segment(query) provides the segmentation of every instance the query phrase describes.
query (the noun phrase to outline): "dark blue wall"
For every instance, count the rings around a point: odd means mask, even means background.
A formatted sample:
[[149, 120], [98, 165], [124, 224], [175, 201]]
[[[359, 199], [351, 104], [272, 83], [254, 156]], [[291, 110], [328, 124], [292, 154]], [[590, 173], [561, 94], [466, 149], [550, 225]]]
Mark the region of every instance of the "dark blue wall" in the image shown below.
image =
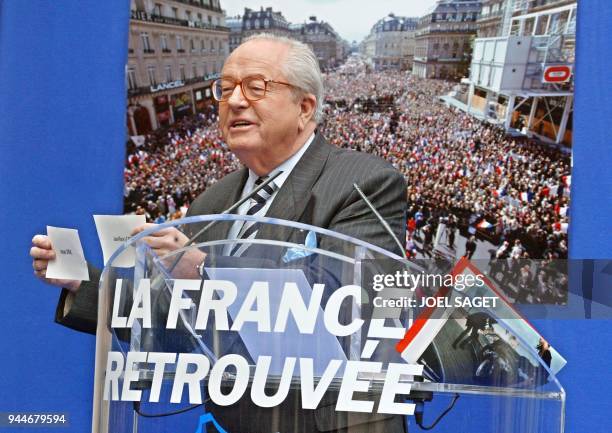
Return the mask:
[[[21, 410], [63, 411], [71, 414], [72, 427], [60, 431], [81, 433], [90, 430], [94, 338], [52, 324], [58, 291], [37, 282], [33, 276], [28, 251], [32, 235], [45, 232], [46, 224], [79, 229], [87, 258], [100, 266], [101, 257], [91, 214], [119, 214], [121, 210], [125, 123], [124, 67], [127, 47], [128, 1], [71, 0], [55, 1], [0, 0], [0, 231], [3, 244], [0, 265], [5, 282], [0, 310], [0, 411]], [[612, 120], [612, 93], [608, 71], [612, 68], [610, 30], [612, 5], [608, 0], [579, 0], [577, 87], [574, 126], [574, 162], [571, 237], [571, 253], [576, 258], [612, 258], [612, 157], [609, 128]], [[609, 368], [612, 339], [608, 321], [541, 321], [537, 326], [570, 362], [559, 376], [568, 393], [567, 432], [609, 432], [610, 384]]]
[[64, 431], [83, 433], [90, 430], [95, 338], [52, 324], [58, 291], [38, 282], [33, 275], [28, 253], [32, 235], [46, 232], [46, 225], [78, 228], [88, 259], [101, 266], [102, 261], [92, 213], [115, 214], [122, 212], [122, 178], [125, 132], [125, 109], [124, 66], [127, 55], [127, 34], [129, 19], [129, 1], [45, 1], [0, 1], [0, 185], [2, 207], [0, 218], [2, 248], [0, 264], [5, 281], [0, 309], [0, 352], [2, 367], [0, 374], [0, 411], [37, 410], [70, 412], [72, 426]]

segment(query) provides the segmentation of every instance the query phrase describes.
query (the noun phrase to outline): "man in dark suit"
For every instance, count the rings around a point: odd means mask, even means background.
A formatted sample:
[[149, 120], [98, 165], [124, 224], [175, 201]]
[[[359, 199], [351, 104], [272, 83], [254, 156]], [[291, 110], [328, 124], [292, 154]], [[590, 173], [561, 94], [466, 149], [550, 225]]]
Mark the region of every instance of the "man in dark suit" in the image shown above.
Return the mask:
[[[400, 239], [405, 239], [405, 184], [402, 175], [387, 163], [376, 157], [331, 146], [316, 130], [322, 114], [323, 98], [323, 84], [316, 57], [306, 45], [288, 39], [269, 36], [256, 36], [236, 49], [225, 62], [221, 78], [213, 84], [213, 94], [219, 102], [219, 125], [226, 143], [246, 167], [227, 176], [196, 198], [189, 208], [188, 216], [219, 213], [252, 191], [260, 178], [282, 172], [272, 182], [269, 196], [255, 214], [302, 222], [332, 230], [358, 238], [400, 254], [398, 247], [354, 189], [353, 183], [357, 183]], [[36, 275], [48, 282], [64, 287], [55, 318], [59, 323], [88, 332], [95, 332], [97, 304], [97, 280], [100, 273], [91, 267], [92, 283], [44, 279], [47, 262], [55, 256], [47, 238], [38, 234], [34, 239], [31, 254]], [[291, 401], [290, 407], [269, 409], [249, 408], [248, 418], [220, 415], [226, 423], [233, 423], [229, 431], [255, 430], [249, 419], [276, 417], [281, 420], [276, 431], [293, 431], [298, 425], [295, 420], [283, 421], [282, 410], [292, 411]], [[174, 228], [167, 228], [143, 239], [160, 256], [182, 247], [190, 236]], [[369, 416], [356, 422], [360, 426], [341, 431], [357, 432], [378, 431], [403, 431], [402, 417]], [[236, 224], [232, 226], [214, 226], [197, 241], [244, 237], [244, 227]], [[186, 253], [181, 262], [184, 266], [183, 277], [188, 277], [190, 272], [197, 278], [196, 267], [205, 260], [205, 254], [195, 249]], [[316, 411], [310, 411], [298, 431], [315, 431]], [[324, 431], [338, 431], [348, 424], [322, 423]], [[250, 235], [258, 237], [276, 236], [264, 228]], [[236, 213], [249, 214], [254, 204], [247, 202]], [[149, 228], [149, 223], [134, 233]]]

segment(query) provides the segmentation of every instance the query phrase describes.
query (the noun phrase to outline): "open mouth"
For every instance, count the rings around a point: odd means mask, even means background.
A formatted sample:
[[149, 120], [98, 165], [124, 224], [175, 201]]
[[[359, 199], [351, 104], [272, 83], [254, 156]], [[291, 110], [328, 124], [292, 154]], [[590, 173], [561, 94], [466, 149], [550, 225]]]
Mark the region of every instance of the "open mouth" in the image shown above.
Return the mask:
[[253, 125], [253, 123], [245, 120], [235, 120], [237, 121], [233, 121], [230, 125], [230, 128], [235, 129], [241, 129], [246, 128]]

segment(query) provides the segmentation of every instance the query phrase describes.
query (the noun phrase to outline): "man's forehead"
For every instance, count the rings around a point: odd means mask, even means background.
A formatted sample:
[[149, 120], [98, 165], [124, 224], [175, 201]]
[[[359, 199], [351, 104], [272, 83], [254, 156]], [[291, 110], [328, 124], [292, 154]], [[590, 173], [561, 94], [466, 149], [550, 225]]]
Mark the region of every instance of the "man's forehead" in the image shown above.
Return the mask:
[[222, 75], [237, 78], [241, 78], [249, 75], [258, 74], [264, 75], [270, 78], [277, 78], [282, 72], [279, 65], [282, 61], [288, 48], [278, 43], [270, 43], [257, 41], [253, 41], [240, 47], [230, 55], [223, 67]]
[[248, 56], [250, 57], [229, 58], [224, 65], [222, 71], [222, 76], [229, 76], [237, 78], [255, 74], [270, 75], [276, 75], [281, 72], [277, 63], [269, 60], [263, 59], [257, 56]]

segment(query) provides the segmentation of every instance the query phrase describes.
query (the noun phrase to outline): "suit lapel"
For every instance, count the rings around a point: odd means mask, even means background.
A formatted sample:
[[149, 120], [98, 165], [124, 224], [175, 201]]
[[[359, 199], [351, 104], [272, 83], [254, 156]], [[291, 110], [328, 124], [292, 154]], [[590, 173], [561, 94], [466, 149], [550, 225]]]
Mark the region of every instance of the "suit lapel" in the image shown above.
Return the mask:
[[[303, 214], [311, 198], [312, 188], [320, 176], [328, 158], [332, 148], [318, 132], [311, 144], [293, 169], [276, 196], [267, 212], [265, 217], [277, 218], [292, 221], [300, 221]], [[269, 225], [265, 225], [257, 233], [257, 238], [272, 238], [282, 240], [287, 240], [292, 232], [288, 232], [279, 238], [277, 230]], [[302, 221], [308, 224], [312, 221]]]
[[[240, 169], [235, 177], [236, 180], [228, 184], [220, 196], [225, 198], [225, 200], [221, 199], [216, 213], [221, 213], [239, 200], [246, 181], [248, 177], [248, 169], [244, 167]], [[221, 239], [226, 239], [232, 223], [230, 222], [221, 222], [213, 225], [209, 230], [208, 238], [216, 240]], [[233, 212], [235, 215], [236, 211]]]

